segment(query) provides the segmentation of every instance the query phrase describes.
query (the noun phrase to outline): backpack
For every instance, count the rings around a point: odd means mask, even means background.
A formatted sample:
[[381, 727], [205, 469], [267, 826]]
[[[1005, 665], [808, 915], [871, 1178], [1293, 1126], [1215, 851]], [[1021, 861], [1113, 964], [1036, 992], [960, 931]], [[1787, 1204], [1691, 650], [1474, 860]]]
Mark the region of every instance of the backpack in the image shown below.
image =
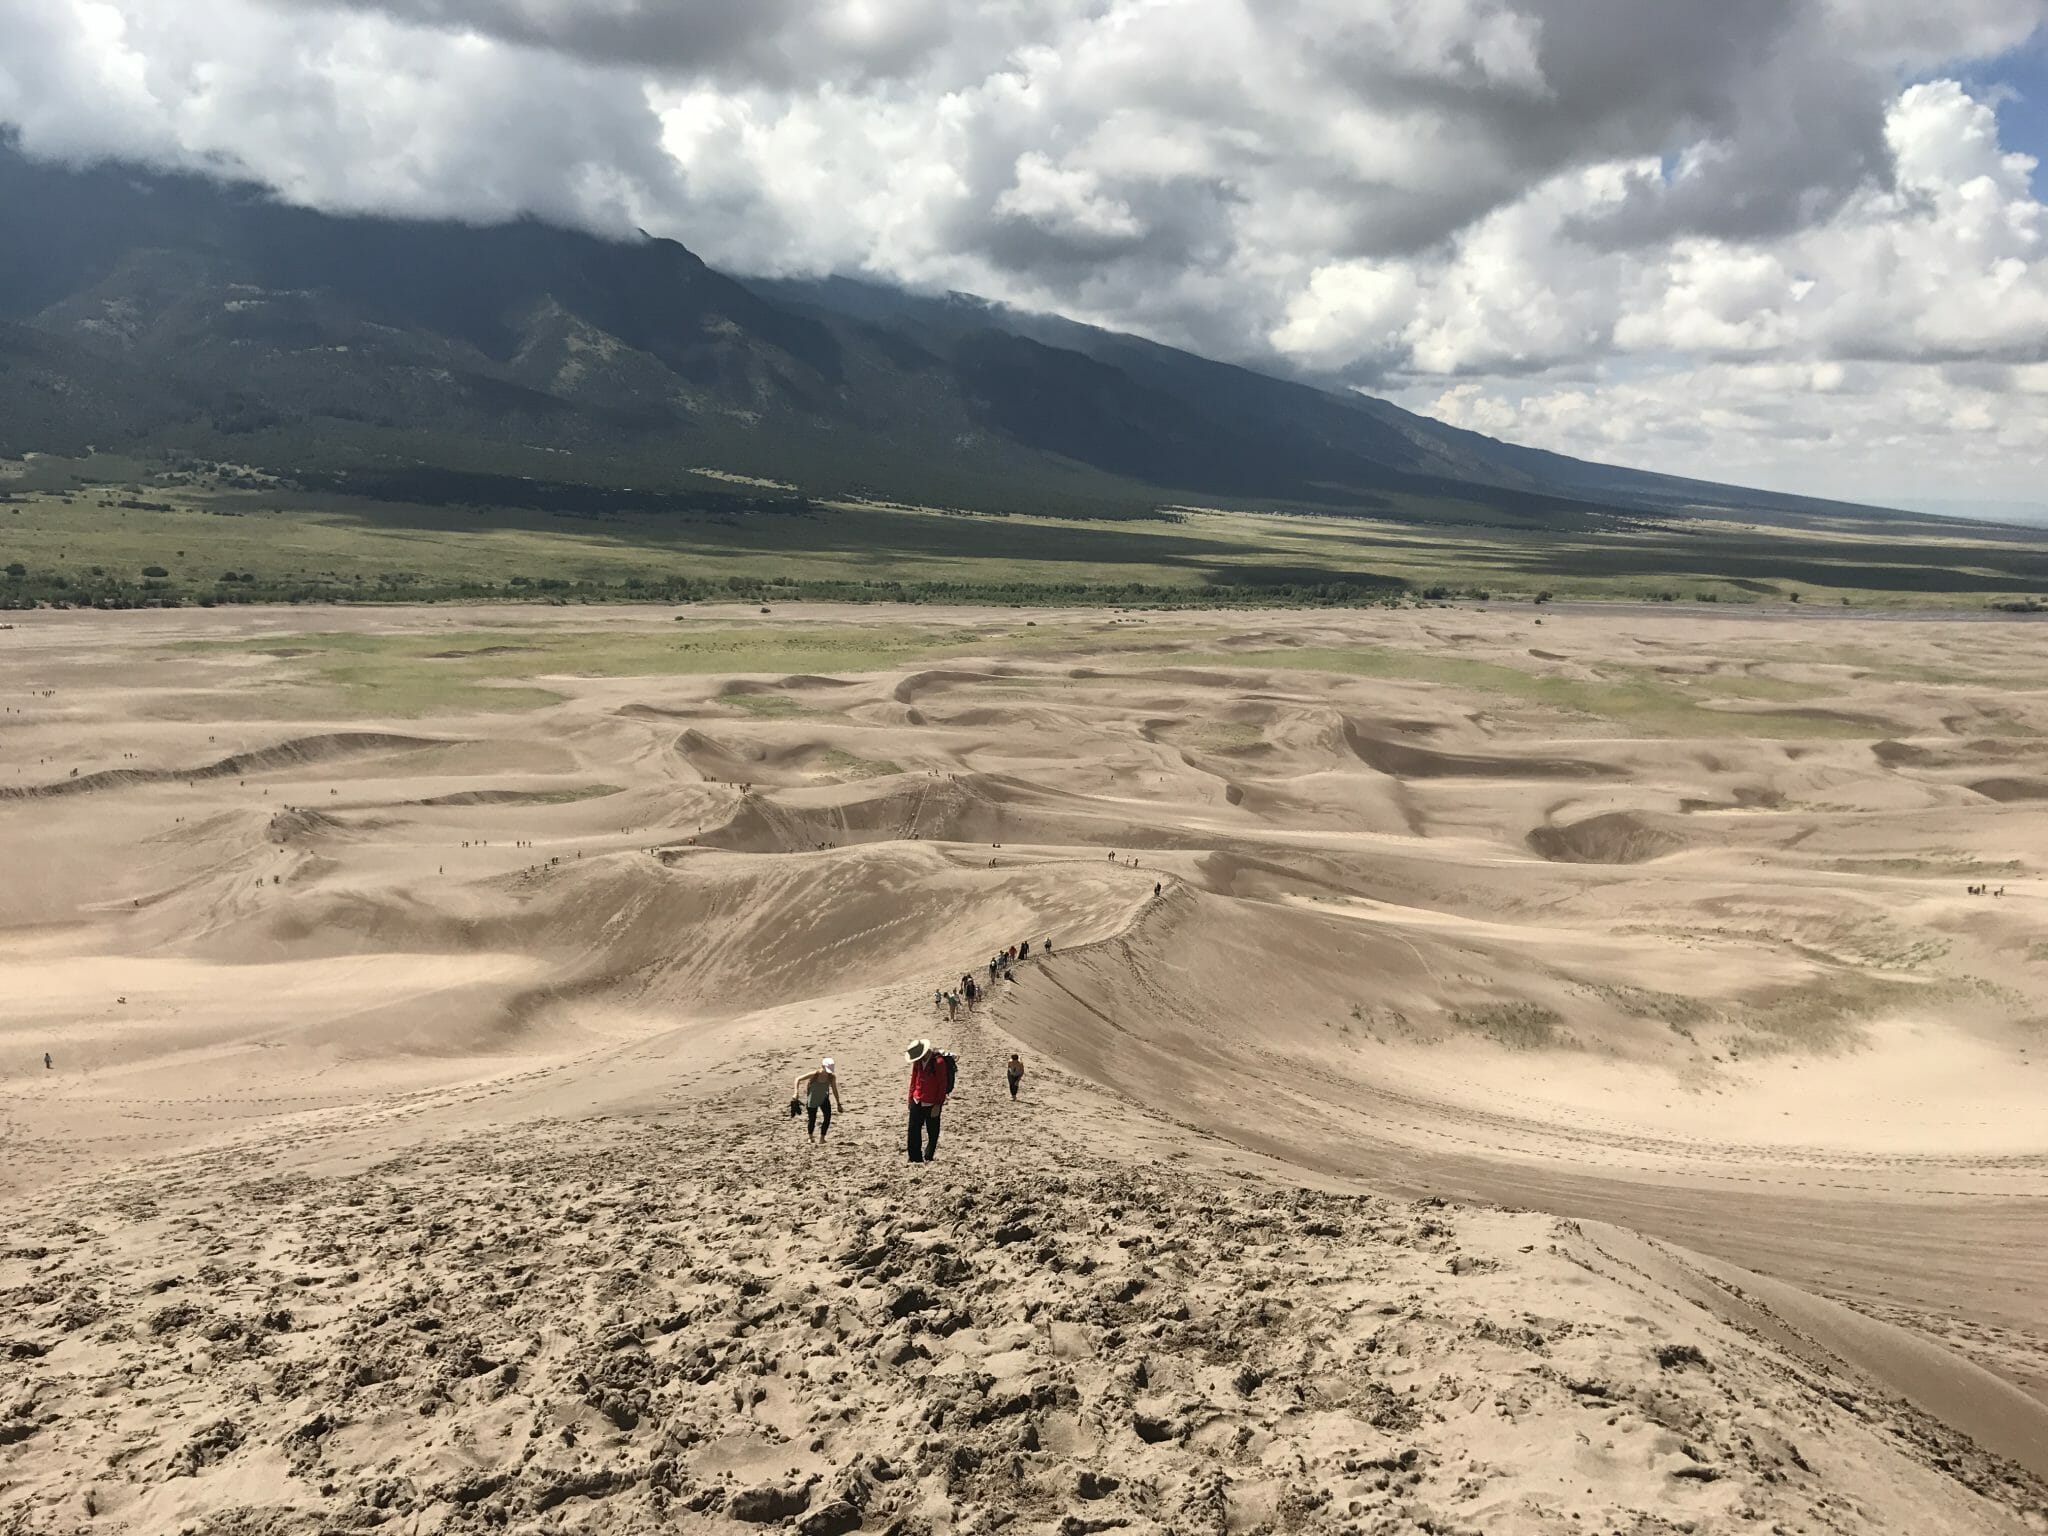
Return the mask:
[[957, 1078], [958, 1061], [956, 1056], [949, 1053], [939, 1052], [938, 1057], [944, 1068], [945, 1073], [946, 1091], [949, 1095], [953, 1092]]

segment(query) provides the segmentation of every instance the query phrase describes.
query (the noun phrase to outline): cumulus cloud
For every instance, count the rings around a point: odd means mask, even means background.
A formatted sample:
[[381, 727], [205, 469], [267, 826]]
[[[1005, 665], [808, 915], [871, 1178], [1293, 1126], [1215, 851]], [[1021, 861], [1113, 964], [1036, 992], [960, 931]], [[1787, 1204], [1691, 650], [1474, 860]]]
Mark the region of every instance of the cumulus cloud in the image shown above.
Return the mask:
[[[603, 231], [651, 228], [742, 271], [854, 273], [985, 293], [1267, 366], [1345, 378], [1493, 431], [1633, 462], [1733, 475], [1754, 444], [1758, 478], [1785, 481], [1791, 448], [1852, 441], [1881, 457], [1952, 429], [2022, 460], [2032, 440], [2002, 403], [2025, 400], [2048, 356], [2048, 256], [2032, 161], [2001, 145], [1993, 106], [1946, 77], [2022, 45], [2048, 17], [2047, 0], [1355, 0], [753, 0], [0, 0], [0, 116], [39, 154], [130, 156], [248, 173], [309, 205], [491, 219], [527, 211]], [[1729, 451], [1721, 468], [1686, 458], [1688, 441]]]
[[485, 45], [473, 37], [424, 32], [381, 16], [288, 15], [246, 0], [212, 0], [197, 25], [190, 9], [175, 3], [116, 4], [111, 0], [0, 0], [0, 121], [13, 125], [30, 152], [77, 160], [117, 156], [251, 176], [291, 200], [325, 208], [490, 221], [529, 212], [558, 221], [621, 232], [679, 199], [677, 168], [660, 148], [658, 119], [641, 85], [555, 54]]

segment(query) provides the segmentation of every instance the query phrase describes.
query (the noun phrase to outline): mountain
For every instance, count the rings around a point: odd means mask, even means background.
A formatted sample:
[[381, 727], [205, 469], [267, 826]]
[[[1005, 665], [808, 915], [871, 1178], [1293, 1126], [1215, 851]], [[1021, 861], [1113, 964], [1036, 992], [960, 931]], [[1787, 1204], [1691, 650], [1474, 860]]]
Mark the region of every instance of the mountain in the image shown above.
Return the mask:
[[37, 162], [0, 142], [0, 450], [184, 450], [300, 472], [423, 465], [645, 487], [681, 481], [696, 465], [789, 482], [814, 495], [861, 495], [980, 508], [1137, 515], [1173, 501], [1562, 523], [1605, 512], [1658, 513], [1705, 503], [1770, 517], [1826, 510], [1826, 504], [1607, 468], [1457, 430], [1356, 393], [1276, 378], [1123, 335], [960, 297], [930, 298], [858, 283], [739, 282], [667, 239], [615, 241], [528, 221], [488, 227], [328, 215], [284, 205], [256, 187], [108, 165], [80, 169]]

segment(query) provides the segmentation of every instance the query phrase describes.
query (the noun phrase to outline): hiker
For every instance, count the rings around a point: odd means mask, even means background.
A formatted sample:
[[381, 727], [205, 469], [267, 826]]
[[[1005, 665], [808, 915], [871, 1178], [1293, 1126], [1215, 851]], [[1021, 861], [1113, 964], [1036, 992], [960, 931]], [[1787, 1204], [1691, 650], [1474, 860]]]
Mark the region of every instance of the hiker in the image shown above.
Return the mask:
[[804, 1103], [808, 1140], [822, 1141], [828, 1135], [835, 1102], [843, 1113], [843, 1101], [840, 1101], [833, 1059], [826, 1056], [818, 1069], [806, 1074], [799, 1074], [795, 1080], [795, 1091]]
[[948, 993], [946, 997], [947, 1016], [949, 1021], [957, 1020], [959, 1003], [959, 997], [955, 994]]
[[1006, 1076], [1011, 1099], [1015, 1101], [1018, 1097], [1020, 1084], [1024, 1074], [1024, 1068], [1018, 1053], [1012, 1051], [1006, 1065]]
[[1028, 957], [1030, 950], [1030, 940], [1024, 940], [1018, 948], [1018, 957], [1020, 960]]
[[928, 1039], [914, 1039], [907, 1046], [906, 1059], [911, 1067], [908, 1097], [908, 1162], [915, 1163], [934, 1161], [940, 1133], [942, 1109], [953, 1086], [957, 1071], [957, 1060], [949, 1054], [935, 1050]]
[[44, 1054], [44, 1063], [46, 1070], [53, 1070], [53, 1062], [51, 1054], [47, 1050]]
[[1155, 900], [1162, 894], [1163, 882], [1155, 882], [1154, 893]]
[[1042, 941], [1042, 947], [1045, 953], [1049, 955], [1053, 953], [1053, 943], [1049, 937]]

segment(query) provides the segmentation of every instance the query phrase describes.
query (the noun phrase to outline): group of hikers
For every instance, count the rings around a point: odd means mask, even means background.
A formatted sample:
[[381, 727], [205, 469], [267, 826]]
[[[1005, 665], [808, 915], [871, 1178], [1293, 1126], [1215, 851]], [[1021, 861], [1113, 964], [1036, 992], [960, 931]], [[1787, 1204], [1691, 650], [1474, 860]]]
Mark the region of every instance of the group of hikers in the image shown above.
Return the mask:
[[[907, 1150], [909, 1163], [935, 1162], [944, 1106], [957, 1085], [958, 1056], [936, 1049], [928, 1038], [910, 1040], [905, 1055], [909, 1068]], [[790, 1108], [792, 1118], [801, 1110], [806, 1122], [807, 1139], [821, 1143], [827, 1138], [835, 1109], [844, 1112], [833, 1058], [825, 1057], [817, 1069], [796, 1076]], [[1017, 1100], [1025, 1070], [1019, 1053], [1012, 1051], [1004, 1069], [1010, 1098]]]
[[1987, 884], [1967, 886], [1967, 893], [1974, 896], [1982, 896], [1987, 895], [2002, 897], [2005, 893], [2005, 888], [2002, 884], [1994, 890]]
[[[935, 1048], [930, 1040], [922, 1037], [909, 1041], [904, 1056], [909, 1067], [907, 1144], [909, 1163], [934, 1162], [940, 1134], [942, 1112], [957, 1083], [959, 1063], [956, 1055]], [[803, 1114], [808, 1139], [821, 1143], [828, 1135], [834, 1111], [844, 1112], [833, 1057], [824, 1057], [817, 1068], [796, 1075], [789, 1111], [791, 1118]], [[935, 990], [934, 1007], [944, 1010], [948, 1019], [956, 1019], [963, 1002], [969, 1009], [986, 990], [971, 972], [961, 975], [957, 991]], [[1015, 964], [1030, 957], [1033, 942], [1025, 940], [990, 957], [987, 967], [988, 980], [1011, 979]], [[1025, 1071], [1021, 1056], [1013, 1050], [1006, 1061], [1005, 1076], [1011, 1100], [1018, 1099]], [[1039, 941], [1040, 954], [1051, 955], [1054, 946], [1049, 938]]]
[[[1000, 980], [1012, 979], [1015, 965], [1031, 955], [1033, 941], [1025, 940], [991, 956], [986, 966], [987, 983], [978, 982], [972, 972], [962, 973], [955, 989], [935, 988], [933, 1000], [935, 1011], [943, 1011], [949, 1021], [957, 1020], [963, 1007], [971, 1010], [987, 990], [987, 984]], [[1053, 951], [1052, 941], [1048, 938], [1040, 941], [1040, 953], [1050, 955]]]

